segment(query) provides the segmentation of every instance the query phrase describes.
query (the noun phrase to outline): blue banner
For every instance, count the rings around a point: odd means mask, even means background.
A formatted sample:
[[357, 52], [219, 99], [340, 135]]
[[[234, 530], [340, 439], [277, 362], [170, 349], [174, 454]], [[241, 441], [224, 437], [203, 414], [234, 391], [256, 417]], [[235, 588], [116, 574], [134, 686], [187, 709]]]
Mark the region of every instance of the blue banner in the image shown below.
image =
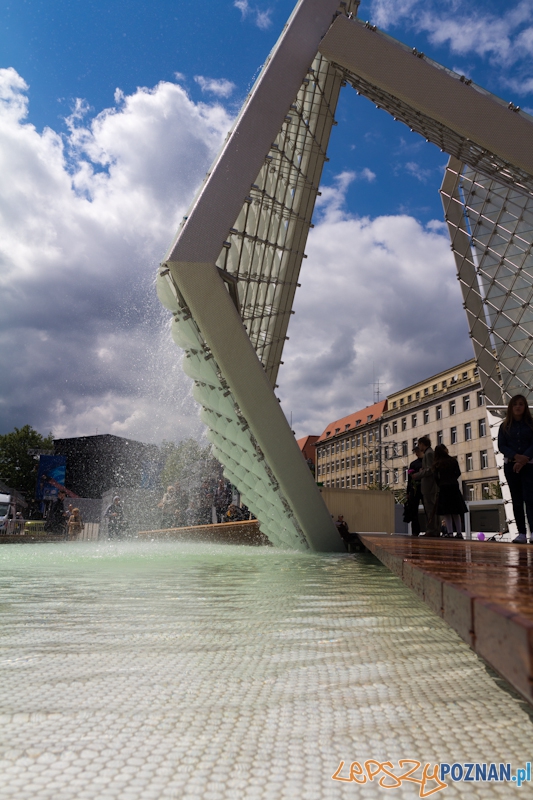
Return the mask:
[[41, 455], [39, 459], [39, 466], [36, 490], [36, 496], [37, 500], [48, 500], [57, 498], [59, 489], [64, 488], [66, 473], [66, 456], [61, 456]]

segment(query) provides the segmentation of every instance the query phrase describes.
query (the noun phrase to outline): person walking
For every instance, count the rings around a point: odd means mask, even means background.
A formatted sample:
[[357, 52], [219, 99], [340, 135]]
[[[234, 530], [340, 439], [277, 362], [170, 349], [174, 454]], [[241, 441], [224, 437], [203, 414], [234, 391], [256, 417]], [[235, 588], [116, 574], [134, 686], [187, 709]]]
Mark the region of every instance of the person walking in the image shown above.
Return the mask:
[[108, 538], [119, 538], [124, 533], [125, 527], [124, 508], [119, 496], [115, 496], [112, 503], [108, 507], [104, 515], [108, 522]]
[[440, 537], [440, 532], [438, 518], [436, 513], [437, 495], [438, 491], [433, 470], [434, 451], [431, 447], [431, 442], [428, 436], [421, 436], [417, 443], [419, 450], [422, 454], [422, 466], [420, 470], [413, 475], [413, 480], [421, 480], [421, 490], [426, 519], [426, 526], [425, 537]]
[[66, 530], [66, 516], [64, 508], [64, 502], [66, 495], [65, 491], [60, 489], [57, 497], [52, 503], [48, 512], [46, 522], [44, 527], [45, 531], [56, 534], [64, 534]]
[[417, 458], [409, 464], [406, 494], [406, 501], [404, 505], [404, 522], [411, 523], [411, 535], [416, 536], [420, 536], [420, 526], [418, 510], [420, 502], [422, 502], [421, 484], [419, 480], [415, 480], [413, 476], [421, 470], [422, 466], [422, 452], [417, 445], [412, 449]]
[[526, 398], [520, 394], [512, 397], [508, 404], [506, 416], [499, 429], [498, 438], [498, 449], [504, 456], [504, 472], [511, 495], [515, 522], [519, 533], [512, 542], [516, 543], [527, 543], [526, 526], [526, 520], [524, 512], [524, 504], [533, 544], [533, 465], [531, 461], [533, 457], [533, 419]]
[[464, 538], [462, 534], [462, 517], [468, 510], [460, 489], [458, 481], [461, 472], [457, 459], [449, 455], [447, 448], [443, 445], [437, 445], [434, 452], [433, 470], [438, 490], [437, 514], [444, 519], [448, 537], [453, 537], [454, 524], [457, 532], [457, 538]]

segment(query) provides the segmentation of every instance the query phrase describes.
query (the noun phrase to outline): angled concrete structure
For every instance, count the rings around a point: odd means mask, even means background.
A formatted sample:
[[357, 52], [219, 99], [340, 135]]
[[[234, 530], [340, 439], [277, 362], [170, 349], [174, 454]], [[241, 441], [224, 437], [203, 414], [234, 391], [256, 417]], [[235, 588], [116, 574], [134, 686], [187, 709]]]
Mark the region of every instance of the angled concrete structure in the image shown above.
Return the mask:
[[[452, 156], [442, 189], [444, 203], [484, 392], [496, 406], [519, 387], [531, 386], [530, 336], [529, 248], [533, 240], [533, 226], [529, 227], [529, 204], [533, 195], [533, 120], [519, 110], [356, 18], [358, 0], [300, 0], [264, 67], [220, 153], [192, 205], [158, 274], [158, 294], [174, 315], [173, 335], [177, 344], [185, 350], [184, 369], [195, 381], [195, 392], [217, 456], [274, 545], [317, 550], [342, 550], [338, 535], [281, 410], [274, 391], [294, 297], [340, 89], [348, 84]], [[478, 205], [479, 192], [493, 201], [484, 217]], [[515, 222], [500, 225], [510, 215]]]

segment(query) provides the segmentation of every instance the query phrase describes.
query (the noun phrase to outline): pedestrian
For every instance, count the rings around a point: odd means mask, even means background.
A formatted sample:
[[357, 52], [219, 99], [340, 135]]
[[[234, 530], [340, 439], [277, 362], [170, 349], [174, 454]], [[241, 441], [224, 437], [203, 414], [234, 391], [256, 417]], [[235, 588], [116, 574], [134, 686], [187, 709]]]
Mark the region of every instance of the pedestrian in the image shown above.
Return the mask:
[[422, 496], [426, 519], [426, 526], [425, 537], [440, 537], [440, 532], [436, 508], [438, 491], [433, 470], [434, 451], [431, 447], [431, 443], [428, 436], [423, 436], [418, 439], [418, 447], [422, 455], [422, 466], [420, 470], [412, 476], [414, 480], [420, 480]]
[[173, 485], [169, 485], [166, 492], [164, 494], [162, 500], [158, 503], [158, 507], [161, 511], [160, 525], [161, 529], [166, 529], [175, 527], [175, 521], [176, 499], [175, 487]]
[[498, 449], [504, 456], [504, 472], [511, 495], [515, 522], [519, 533], [512, 542], [519, 543], [527, 543], [526, 522], [524, 511], [524, 504], [533, 543], [533, 465], [531, 461], [533, 457], [533, 419], [526, 398], [520, 394], [512, 397], [508, 404], [506, 416], [499, 429], [498, 438]]
[[344, 519], [344, 515], [338, 515], [335, 525], [341, 537], [346, 545], [348, 545], [349, 529], [348, 525]]
[[438, 490], [437, 513], [444, 518], [448, 536], [452, 538], [454, 527], [457, 532], [456, 538], [462, 539], [462, 517], [468, 510], [460, 489], [458, 482], [461, 472], [457, 459], [451, 456], [444, 445], [437, 445], [434, 452], [433, 469]]
[[69, 540], [73, 540], [79, 538], [80, 534], [84, 529], [84, 525], [82, 521], [80, 512], [79, 508], [72, 508], [69, 515], [67, 531]]
[[124, 508], [119, 496], [115, 496], [112, 503], [108, 507], [104, 515], [108, 522], [108, 534], [109, 538], [118, 538], [123, 534], [125, 529]]
[[416, 536], [420, 536], [420, 526], [418, 510], [422, 499], [421, 484], [420, 480], [415, 480], [414, 475], [420, 471], [422, 467], [422, 452], [417, 445], [412, 449], [416, 457], [409, 465], [406, 495], [406, 500], [404, 504], [404, 522], [411, 523], [411, 535]]
[[45, 531], [56, 534], [64, 534], [66, 530], [66, 515], [64, 509], [64, 501], [67, 493], [63, 490], [59, 490], [57, 498], [52, 503], [48, 511], [46, 522], [44, 527]]

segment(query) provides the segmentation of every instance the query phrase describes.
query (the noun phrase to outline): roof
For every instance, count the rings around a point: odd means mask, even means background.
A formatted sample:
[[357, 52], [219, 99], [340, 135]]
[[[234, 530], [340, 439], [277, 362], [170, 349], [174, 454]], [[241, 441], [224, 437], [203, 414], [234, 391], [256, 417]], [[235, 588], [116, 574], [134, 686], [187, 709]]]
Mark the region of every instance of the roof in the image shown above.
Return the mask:
[[315, 435], [309, 435], [296, 440], [301, 452], [305, 449], [306, 445], [312, 445], [316, 442], [319, 437]]
[[362, 409], [338, 420], [331, 422], [326, 428], [318, 439], [316, 444], [320, 444], [324, 441], [335, 438], [335, 436], [354, 430], [364, 425], [381, 417], [386, 408], [387, 400], [384, 400]]

